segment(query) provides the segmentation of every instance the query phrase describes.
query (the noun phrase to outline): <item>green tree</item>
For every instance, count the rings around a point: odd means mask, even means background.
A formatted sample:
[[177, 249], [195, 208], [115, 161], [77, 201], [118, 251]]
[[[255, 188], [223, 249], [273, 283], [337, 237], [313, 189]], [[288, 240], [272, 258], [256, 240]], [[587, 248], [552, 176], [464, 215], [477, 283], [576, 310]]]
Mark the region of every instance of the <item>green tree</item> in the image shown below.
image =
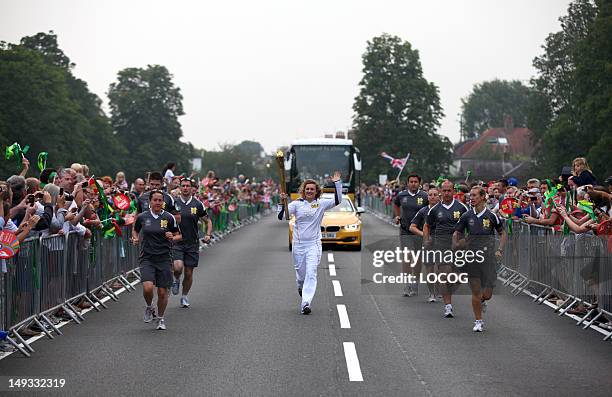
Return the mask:
[[567, 15], [560, 18], [561, 30], [551, 34], [546, 38], [543, 54], [534, 60], [534, 66], [539, 72], [532, 82], [537, 92], [532, 98], [532, 107], [529, 118], [529, 125], [534, 133], [534, 140], [537, 145], [539, 164], [543, 171], [549, 175], [557, 175], [563, 165], [569, 165], [574, 157], [585, 156], [590, 162], [597, 177], [604, 177], [612, 173], [612, 168], [608, 159], [612, 138], [609, 128], [612, 113], [610, 108], [612, 87], [610, 68], [612, 61], [612, 54], [610, 40], [611, 20], [610, 1], [575, 0], [569, 6]]
[[245, 140], [235, 146], [236, 150], [240, 151], [250, 162], [255, 161], [260, 158], [260, 155], [264, 150], [260, 143], [255, 141]]
[[111, 112], [111, 120], [116, 136], [130, 155], [126, 160], [126, 170], [132, 178], [143, 175], [148, 171], [161, 170], [166, 162], [176, 162], [178, 172], [190, 170], [189, 160], [194, 154], [193, 146], [180, 141], [183, 135], [178, 117], [184, 114], [180, 89], [174, 85], [171, 75], [165, 66], [149, 65], [145, 68], [125, 68], [118, 73], [118, 81], [111, 84], [108, 95]]
[[[79, 112], [78, 105], [71, 100], [66, 80], [66, 75], [62, 69], [48, 64], [40, 53], [17, 45], [9, 45], [5, 43], [0, 50], [0, 125], [0, 136], [2, 140], [2, 150], [14, 142], [19, 142], [22, 146], [30, 144], [30, 150], [27, 155], [32, 164], [31, 170], [35, 170], [36, 156], [41, 150], [49, 152], [49, 166], [67, 165], [79, 160], [79, 149], [89, 143], [81, 132], [87, 125], [87, 121]], [[0, 168], [5, 177], [17, 171], [16, 162], [3, 160], [0, 164]]]
[[575, 96], [578, 103], [579, 124], [585, 132], [586, 138], [579, 147], [580, 153], [587, 157], [596, 175], [600, 176], [600, 181], [606, 177], [612, 175], [612, 164], [609, 159], [612, 151], [612, 12], [612, 3], [609, 1], [597, 0], [597, 14], [585, 38], [578, 46], [579, 56], [576, 63], [575, 81], [576, 85]]
[[[34, 164], [39, 151], [49, 151], [48, 166], [65, 166], [75, 162], [88, 164], [92, 173], [97, 175], [110, 174], [117, 170], [125, 153], [114, 137], [108, 119], [101, 108], [101, 100], [94, 94], [89, 91], [85, 82], [73, 76], [71, 70], [75, 66], [59, 47], [56, 36], [52, 31], [22, 38], [19, 45], [4, 43], [2, 47], [3, 63], [1, 67], [0, 80], [6, 79], [3, 83], [3, 105], [0, 111], [0, 122], [8, 132], [3, 134], [2, 144], [10, 144], [15, 141], [32, 146], [27, 156], [32, 164], [30, 175], [36, 175]], [[13, 163], [5, 172], [15, 172], [15, 167]]]
[[259, 142], [246, 140], [236, 145], [228, 144], [221, 144], [218, 151], [203, 151], [203, 171], [214, 170], [219, 177], [233, 177], [242, 174], [249, 178], [257, 177], [261, 178], [269, 175], [271, 171], [265, 168], [265, 161], [260, 161], [260, 153], [264, 150]]
[[496, 79], [474, 85], [472, 92], [466, 98], [462, 99], [462, 133], [465, 138], [477, 138], [479, 134], [491, 128], [504, 126], [504, 116], [511, 116], [515, 125], [523, 127], [527, 126], [527, 116], [529, 109], [529, 101], [530, 89], [518, 80], [510, 81]]
[[433, 178], [446, 171], [451, 158], [452, 145], [448, 139], [435, 133], [443, 115], [437, 87], [424, 78], [418, 50], [412, 48], [411, 44], [395, 36], [384, 34], [368, 41], [366, 50], [363, 56], [363, 77], [359, 84], [361, 90], [354, 103], [354, 127], [356, 134], [356, 143], [361, 149], [364, 168], [362, 178], [368, 182], [377, 181], [377, 174], [388, 173], [391, 177], [398, 171], [390, 169], [389, 162], [380, 157], [380, 152], [384, 151], [394, 156], [402, 157], [411, 152], [411, 160], [405, 170], [415, 171], [428, 178]]
[[20, 45], [38, 52], [43, 55], [46, 63], [66, 69], [71, 69], [76, 66], [60, 48], [57, 40], [57, 36], [52, 30], [47, 33], [40, 32], [33, 36], [29, 36], [23, 37], [20, 41]]

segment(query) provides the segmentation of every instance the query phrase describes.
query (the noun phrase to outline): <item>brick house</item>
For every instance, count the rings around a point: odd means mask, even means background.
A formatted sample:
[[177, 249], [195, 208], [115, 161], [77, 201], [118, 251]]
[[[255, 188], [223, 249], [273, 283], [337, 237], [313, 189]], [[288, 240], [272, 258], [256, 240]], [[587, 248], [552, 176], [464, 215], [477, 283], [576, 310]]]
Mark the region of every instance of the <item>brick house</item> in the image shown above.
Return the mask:
[[491, 128], [485, 131], [477, 138], [464, 141], [455, 145], [453, 156], [453, 163], [450, 168], [451, 174], [457, 177], [464, 177], [468, 170], [472, 170], [472, 177], [476, 179], [490, 180], [513, 176], [521, 180], [530, 176], [532, 165], [532, 157], [534, 150], [531, 140], [531, 131], [525, 127], [515, 128], [511, 117], [506, 117], [503, 128]]

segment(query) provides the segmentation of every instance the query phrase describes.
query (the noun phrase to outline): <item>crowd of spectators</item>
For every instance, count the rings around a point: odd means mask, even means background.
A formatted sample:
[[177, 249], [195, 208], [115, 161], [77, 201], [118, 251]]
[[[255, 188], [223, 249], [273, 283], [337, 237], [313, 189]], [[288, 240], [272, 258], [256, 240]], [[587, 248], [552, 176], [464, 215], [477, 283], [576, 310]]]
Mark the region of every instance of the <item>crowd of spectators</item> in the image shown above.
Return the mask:
[[[75, 163], [67, 167], [47, 168], [38, 173], [30, 169], [30, 162], [24, 156], [21, 172], [11, 176], [5, 181], [0, 181], [0, 229], [15, 233], [20, 243], [29, 238], [76, 232], [80, 236], [83, 248], [88, 246], [92, 237], [97, 230], [106, 230], [131, 224], [139, 211], [143, 210], [139, 205], [139, 198], [147, 191], [159, 187], [175, 199], [180, 195], [180, 181], [186, 178], [191, 181], [194, 196], [203, 202], [212, 217], [221, 212], [238, 211], [238, 204], [260, 205], [262, 210], [269, 211], [272, 200], [278, 194], [277, 187], [272, 180], [257, 181], [246, 178], [242, 175], [233, 178], [221, 179], [213, 171], [209, 171], [203, 179], [194, 174], [189, 176], [175, 175], [176, 164], [170, 162], [162, 172], [150, 172], [129, 182], [124, 172], [117, 172], [115, 176], [92, 176], [88, 165]], [[42, 330], [31, 327], [22, 331], [24, 336], [38, 333]], [[3, 274], [7, 272], [7, 260], [1, 260]], [[88, 302], [82, 301], [77, 306], [81, 309], [88, 307]], [[55, 317], [69, 318], [66, 313], [54, 313]], [[112, 226], [108, 213], [112, 213]], [[112, 233], [106, 237], [113, 238]], [[113, 288], [123, 287], [119, 284]]]
[[[455, 198], [469, 206], [469, 190], [474, 186], [483, 186], [487, 191], [487, 207], [503, 219], [523, 220], [530, 224], [549, 226], [560, 232], [564, 222], [570, 230], [576, 233], [597, 232], [609, 234], [606, 227], [612, 215], [612, 176], [607, 177], [601, 185], [596, 181], [585, 158], [576, 158], [571, 167], [564, 168], [560, 176], [547, 179], [532, 178], [520, 183], [516, 178], [512, 177], [487, 182], [480, 180], [468, 181], [460, 180], [455, 183]], [[391, 205], [395, 196], [405, 187], [394, 180], [382, 185], [362, 185], [362, 192], [383, 199], [386, 205]], [[501, 210], [501, 205], [505, 198], [512, 198], [514, 210], [510, 215]], [[436, 181], [424, 182], [421, 188], [425, 191], [438, 185]], [[593, 214], [588, 210], [592, 208]]]
[[[531, 178], [522, 182], [512, 177], [487, 182], [480, 180], [467, 181], [459, 180], [455, 182], [455, 199], [469, 206], [469, 190], [475, 186], [483, 186], [487, 192], [487, 207], [508, 224], [507, 220], [520, 221], [550, 229], [562, 236], [573, 232], [577, 239], [589, 235], [597, 235], [606, 240], [608, 251], [612, 249], [612, 175], [608, 177], [599, 184], [589, 167], [586, 159], [581, 157], [573, 160], [571, 167], [564, 167], [560, 175], [546, 179]], [[362, 197], [372, 196], [384, 201], [387, 207], [391, 207], [395, 197], [405, 187], [396, 181], [391, 181], [383, 185], [361, 185]], [[570, 314], [584, 315], [589, 307], [581, 304], [570, 310]], [[426, 191], [437, 186], [439, 181], [423, 182], [422, 189]], [[562, 301], [556, 295], [549, 298], [558, 303]], [[596, 286], [592, 291], [596, 296]], [[598, 273], [592, 269], [592, 273]]]

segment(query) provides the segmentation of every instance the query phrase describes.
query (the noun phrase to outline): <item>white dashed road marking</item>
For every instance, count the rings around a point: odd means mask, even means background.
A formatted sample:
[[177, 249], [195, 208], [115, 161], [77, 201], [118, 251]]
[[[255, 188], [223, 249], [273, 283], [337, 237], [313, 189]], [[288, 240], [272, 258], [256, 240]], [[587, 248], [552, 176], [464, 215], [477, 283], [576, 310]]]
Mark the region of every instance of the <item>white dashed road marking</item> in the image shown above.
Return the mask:
[[340, 283], [338, 280], [332, 280], [333, 287], [334, 291], [334, 295], [337, 297], [339, 296], [343, 296], [343, 295]]
[[337, 307], [338, 314], [340, 323], [340, 327], [343, 328], [349, 329], [351, 328], [346, 306], [342, 304], [338, 304]]
[[344, 342], [343, 344], [345, 356], [349, 377], [349, 381], [363, 381], [363, 379], [357, 354], [354, 343], [352, 342]]

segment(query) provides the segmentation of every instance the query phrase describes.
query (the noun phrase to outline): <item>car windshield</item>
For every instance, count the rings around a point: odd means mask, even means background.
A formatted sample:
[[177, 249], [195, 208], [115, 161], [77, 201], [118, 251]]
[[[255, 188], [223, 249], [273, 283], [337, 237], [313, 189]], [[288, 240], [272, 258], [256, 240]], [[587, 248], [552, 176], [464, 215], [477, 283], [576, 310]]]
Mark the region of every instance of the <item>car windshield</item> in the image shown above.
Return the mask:
[[343, 198], [343, 199], [339, 205], [334, 207], [333, 208], [326, 211], [327, 212], [353, 212], [355, 211], [353, 206], [351, 202], [348, 198]]

